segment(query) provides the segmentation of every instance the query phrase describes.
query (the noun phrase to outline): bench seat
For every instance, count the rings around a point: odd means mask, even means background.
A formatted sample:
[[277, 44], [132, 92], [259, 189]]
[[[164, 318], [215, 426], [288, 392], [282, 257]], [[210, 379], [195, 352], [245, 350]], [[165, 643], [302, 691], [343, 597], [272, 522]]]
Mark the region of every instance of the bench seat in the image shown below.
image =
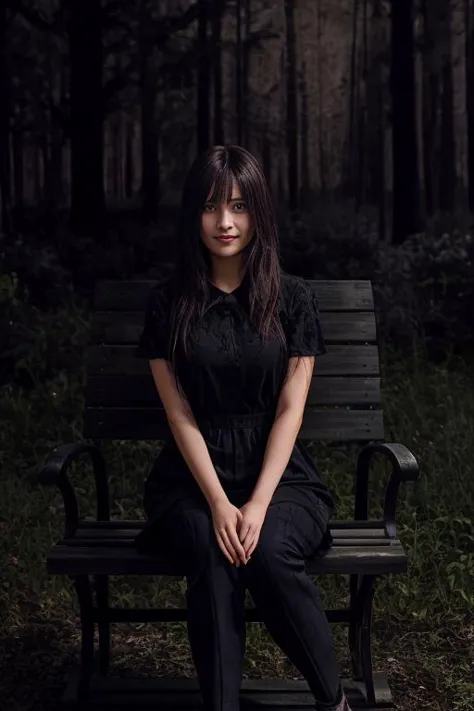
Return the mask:
[[[48, 554], [46, 563], [49, 574], [88, 575], [120, 575], [124, 574], [141, 575], [158, 574], [174, 576], [184, 576], [185, 572], [181, 563], [160, 556], [137, 553], [132, 543], [143, 527], [144, 521], [83, 521], [79, 525], [74, 537], [62, 539]], [[331, 527], [334, 543], [333, 547], [323, 559], [307, 559], [306, 566], [308, 573], [382, 574], [407, 572], [407, 557], [400, 540], [388, 537], [384, 521], [333, 521]]]

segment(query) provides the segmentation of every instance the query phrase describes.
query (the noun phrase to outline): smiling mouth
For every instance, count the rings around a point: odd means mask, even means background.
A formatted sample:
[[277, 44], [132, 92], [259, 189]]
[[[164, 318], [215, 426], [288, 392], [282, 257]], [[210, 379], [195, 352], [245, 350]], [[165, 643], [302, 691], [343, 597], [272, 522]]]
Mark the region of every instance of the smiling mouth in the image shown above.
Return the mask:
[[230, 241], [234, 239], [237, 239], [237, 236], [229, 235], [220, 235], [215, 238], [221, 241]]

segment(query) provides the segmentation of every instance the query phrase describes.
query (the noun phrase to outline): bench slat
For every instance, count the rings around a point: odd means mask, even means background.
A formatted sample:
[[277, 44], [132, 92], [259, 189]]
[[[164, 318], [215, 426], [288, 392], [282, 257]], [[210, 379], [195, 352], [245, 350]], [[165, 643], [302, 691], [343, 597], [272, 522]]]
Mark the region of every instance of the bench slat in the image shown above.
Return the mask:
[[[315, 372], [322, 375], [347, 376], [374, 376], [379, 375], [379, 357], [377, 345], [328, 345], [326, 355], [316, 358]], [[134, 357], [135, 346], [119, 345], [90, 345], [87, 349], [87, 375], [142, 375], [150, 373], [148, 360]]]
[[[97, 311], [92, 314], [91, 325], [90, 342], [97, 344], [105, 343], [112, 344], [134, 344], [138, 342], [144, 322], [144, 316], [143, 312], [119, 311]], [[376, 341], [376, 322], [374, 312], [320, 312], [320, 319], [326, 343], [339, 343], [356, 342], [367, 343]]]
[[[120, 406], [143, 406], [150, 405], [162, 407], [151, 373], [141, 376], [93, 376], [89, 377], [86, 385], [85, 398], [88, 405]], [[380, 404], [380, 378], [348, 377], [327, 377], [319, 375], [319, 369], [312, 379], [307, 400], [307, 405], [359, 405]]]
[[[156, 555], [146, 555], [137, 553], [132, 547], [84, 547], [64, 545], [57, 545], [48, 554], [46, 563], [48, 572], [54, 574], [120, 575], [125, 574], [139, 575], [156, 574], [175, 576], [183, 576], [185, 573], [180, 562], [165, 560]], [[350, 546], [334, 546], [322, 560], [307, 560], [306, 569], [311, 573], [345, 573], [378, 574], [405, 572], [407, 567], [406, 555], [400, 542], [395, 540], [390, 546], [363, 545], [358, 547]]]
[[[369, 280], [313, 280], [305, 279], [306, 283], [312, 287], [318, 300], [318, 304], [321, 311], [370, 311], [374, 309], [373, 297], [371, 284]], [[94, 299], [95, 309], [100, 310], [128, 310], [139, 311], [145, 309], [150, 290], [156, 284], [156, 280], [99, 280], [96, 285]]]
[[[74, 547], [85, 547], [96, 548], [105, 546], [110, 547], [133, 547], [133, 539], [128, 540], [113, 536], [103, 536], [99, 538], [84, 536], [77, 540], [76, 538], [63, 540], [59, 544]], [[350, 546], [360, 547], [366, 545], [368, 539], [345, 539], [335, 539], [334, 546], [352, 547]], [[370, 539], [370, 546], [388, 546], [392, 545], [391, 539], [387, 538]]]
[[[78, 528], [74, 538], [80, 540], [94, 539], [99, 541], [102, 539], [111, 539], [120, 541], [133, 540], [143, 529], [143, 525], [132, 528], [125, 528], [118, 526], [111, 525], [105, 528], [98, 528], [90, 525]], [[355, 528], [351, 529], [335, 529], [330, 525], [331, 532], [336, 545], [341, 545], [340, 540], [349, 541], [354, 540], [361, 544], [367, 541], [375, 541], [382, 540], [388, 542], [391, 540], [388, 536], [384, 526], [377, 528], [364, 530]], [[62, 543], [67, 543], [72, 539], [63, 539]], [[110, 522], [118, 524], [121, 522]]]
[[[107, 529], [111, 527], [117, 527], [125, 529], [135, 529], [142, 530], [144, 523], [143, 519], [112, 519], [111, 521], [90, 519], [91, 518], [84, 518], [79, 521], [78, 528], [85, 528]], [[346, 530], [353, 529], [359, 531], [385, 530], [385, 524], [383, 520], [338, 520], [336, 519], [331, 521], [330, 526], [332, 533], [340, 531], [346, 535]]]
[[[139, 439], [162, 440], [171, 435], [163, 409], [159, 408], [118, 408], [86, 407], [84, 411], [83, 432], [85, 438], [134, 440]], [[314, 409], [306, 406], [302, 427], [298, 436], [302, 439], [337, 441], [358, 441], [384, 439], [382, 410]]]

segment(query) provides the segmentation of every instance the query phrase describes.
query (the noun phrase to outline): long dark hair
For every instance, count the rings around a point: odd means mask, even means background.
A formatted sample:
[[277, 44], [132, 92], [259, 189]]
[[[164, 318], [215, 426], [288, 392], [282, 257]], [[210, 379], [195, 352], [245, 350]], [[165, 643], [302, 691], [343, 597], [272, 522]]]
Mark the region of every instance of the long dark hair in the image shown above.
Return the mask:
[[170, 358], [173, 372], [176, 376], [176, 349], [179, 342], [187, 356], [188, 350], [188, 339], [193, 326], [202, 318], [209, 303], [210, 292], [209, 281], [211, 275], [211, 257], [200, 236], [201, 214], [213, 185], [213, 191], [208, 201], [215, 203], [230, 201], [233, 181], [237, 183], [247, 204], [254, 228], [254, 235], [243, 251], [242, 265], [248, 287], [249, 320], [259, 333], [264, 345], [274, 335], [287, 352], [286, 338], [279, 318], [278, 307], [280, 291], [280, 259], [277, 220], [269, 188], [262, 168], [258, 160], [244, 148], [236, 145], [217, 145], [210, 148], [196, 159], [190, 169], [184, 184], [179, 221], [176, 238], [176, 249], [174, 270], [170, 278], [174, 304], [172, 334], [170, 341]]

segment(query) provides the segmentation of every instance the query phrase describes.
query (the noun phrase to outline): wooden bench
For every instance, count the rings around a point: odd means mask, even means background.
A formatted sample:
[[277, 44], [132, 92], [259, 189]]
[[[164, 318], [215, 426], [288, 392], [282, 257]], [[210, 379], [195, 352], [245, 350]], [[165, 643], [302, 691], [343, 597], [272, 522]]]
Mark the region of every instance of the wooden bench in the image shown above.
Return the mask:
[[[58, 486], [64, 499], [65, 521], [64, 536], [47, 555], [47, 572], [72, 578], [79, 600], [82, 632], [81, 661], [72, 687], [67, 692], [80, 704], [90, 697], [91, 682], [104, 691], [110, 656], [110, 622], [185, 621], [187, 609], [126, 609], [109, 606], [109, 575], [160, 575], [185, 576], [179, 561], [171, 562], [135, 552], [132, 541], [144, 525], [142, 520], [110, 520], [107, 469], [99, 444], [103, 439], [162, 440], [170, 432], [146, 360], [134, 358], [134, 350], [141, 330], [146, 303], [153, 281], [102, 281], [96, 285], [91, 344], [88, 349], [86, 401], [83, 436], [93, 441], [61, 445], [48, 458], [39, 475], [41, 484]], [[307, 572], [349, 574], [350, 607], [325, 611], [330, 622], [348, 623], [353, 679], [343, 681], [350, 702], [357, 708], [387, 708], [393, 705], [386, 679], [373, 671], [371, 652], [371, 619], [375, 577], [407, 571], [407, 557], [396, 531], [395, 514], [399, 484], [418, 479], [419, 471], [415, 458], [403, 444], [383, 443], [384, 433], [380, 396], [379, 361], [372, 289], [370, 281], [310, 281], [318, 299], [328, 353], [318, 359], [300, 434], [301, 439], [359, 443], [361, 447], [356, 464], [354, 520], [331, 522], [335, 545], [324, 559], [307, 561]], [[129, 682], [125, 689], [133, 707], [139, 709], [141, 694], [147, 687], [158, 705], [199, 707], [197, 680], [165, 680], [136, 684], [134, 697]], [[295, 704], [295, 688], [299, 689], [302, 702], [314, 706], [306, 682], [244, 681], [241, 694], [255, 704]], [[93, 466], [97, 496], [97, 521], [80, 519], [76, 497], [68, 477], [69, 464], [86, 454]], [[393, 466], [383, 502], [383, 520], [368, 520], [369, 467], [374, 454], [382, 454]], [[119, 680], [109, 680], [110, 694], [124, 694]], [[95, 676], [94, 630], [98, 629], [97, 664], [100, 676]], [[261, 620], [257, 610], [250, 608], [245, 611], [249, 621]]]

